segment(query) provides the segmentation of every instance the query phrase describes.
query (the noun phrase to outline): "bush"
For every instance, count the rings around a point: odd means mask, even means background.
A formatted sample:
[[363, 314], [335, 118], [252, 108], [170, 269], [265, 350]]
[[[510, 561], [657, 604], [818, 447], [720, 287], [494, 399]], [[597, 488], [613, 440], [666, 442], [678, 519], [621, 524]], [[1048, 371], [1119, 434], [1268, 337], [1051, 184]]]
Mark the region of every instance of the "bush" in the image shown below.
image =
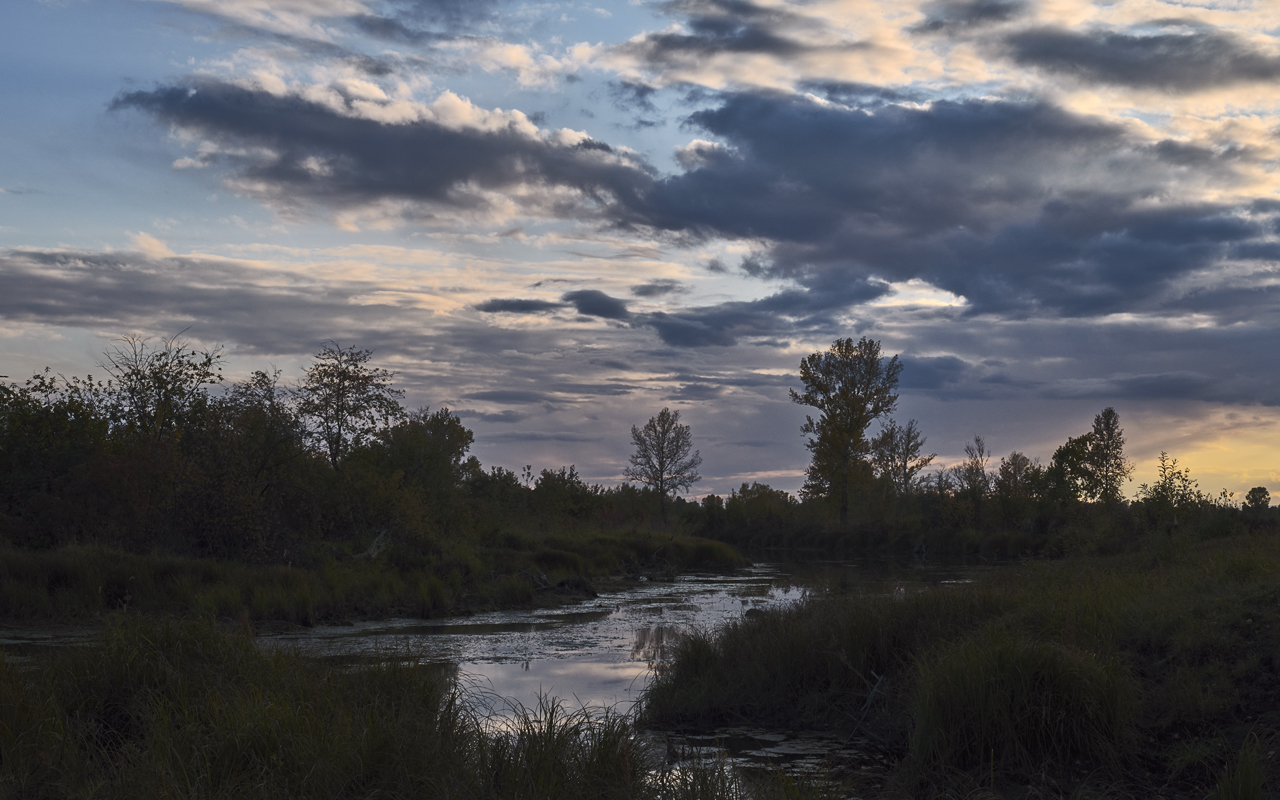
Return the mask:
[[1039, 767], [1046, 761], [1082, 756], [1093, 759], [1113, 760], [1120, 742], [1129, 732], [1134, 684], [1118, 663], [1055, 644], [1029, 641], [993, 628], [955, 643], [945, 645], [920, 663], [918, 679], [911, 700], [915, 724], [911, 742], [911, 757], [921, 766], [968, 769], [988, 763], [1024, 769]]

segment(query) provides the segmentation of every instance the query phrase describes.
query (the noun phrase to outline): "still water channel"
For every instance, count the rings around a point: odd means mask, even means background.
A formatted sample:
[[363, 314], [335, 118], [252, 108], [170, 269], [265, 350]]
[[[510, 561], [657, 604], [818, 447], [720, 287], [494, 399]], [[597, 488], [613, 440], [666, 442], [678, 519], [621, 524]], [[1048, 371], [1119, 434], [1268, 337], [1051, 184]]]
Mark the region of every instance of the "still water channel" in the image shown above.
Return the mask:
[[[630, 711], [645, 688], [653, 665], [665, 658], [671, 646], [686, 630], [711, 629], [752, 611], [794, 602], [823, 587], [838, 587], [844, 593], [871, 595], [913, 591], [923, 586], [966, 582], [994, 567], [914, 561], [840, 560], [758, 564], [729, 575], [690, 574], [668, 582], [598, 582], [599, 597], [561, 608], [494, 612], [432, 620], [393, 619], [263, 634], [263, 644], [296, 647], [320, 657], [356, 662], [398, 653], [427, 662], [457, 665], [463, 684], [481, 712], [500, 720], [518, 707], [535, 708], [541, 699], [557, 699], [570, 709]], [[861, 741], [806, 731], [761, 730], [737, 727], [697, 736], [671, 733], [651, 733], [668, 752], [692, 758], [727, 752], [733, 762], [745, 764], [781, 764], [796, 772], [837, 763], [848, 769], [879, 769], [874, 748]], [[0, 648], [19, 659], [45, 649], [90, 641], [96, 633], [88, 629], [0, 629]]]
[[[990, 566], [868, 560], [761, 563], [730, 575], [690, 574], [669, 582], [647, 582], [612, 587], [607, 580], [596, 585], [600, 596], [580, 604], [553, 609], [494, 612], [434, 620], [392, 620], [296, 631], [263, 637], [267, 641], [300, 647], [316, 655], [345, 660], [397, 652], [428, 661], [456, 664], [469, 694], [482, 712], [501, 718], [519, 707], [535, 708], [541, 699], [556, 698], [568, 707], [628, 712], [642, 694], [654, 664], [665, 658], [672, 644], [688, 629], [713, 629], [750, 611], [795, 602], [811, 591], [838, 586], [842, 591], [872, 595], [911, 591], [921, 586], [966, 582]], [[764, 730], [736, 727], [705, 735], [657, 734], [668, 752], [697, 757], [727, 751], [732, 760], [750, 764], [784, 764], [790, 770], [816, 769], [837, 761], [847, 768], [874, 769], [882, 766], [864, 741], [811, 732]]]

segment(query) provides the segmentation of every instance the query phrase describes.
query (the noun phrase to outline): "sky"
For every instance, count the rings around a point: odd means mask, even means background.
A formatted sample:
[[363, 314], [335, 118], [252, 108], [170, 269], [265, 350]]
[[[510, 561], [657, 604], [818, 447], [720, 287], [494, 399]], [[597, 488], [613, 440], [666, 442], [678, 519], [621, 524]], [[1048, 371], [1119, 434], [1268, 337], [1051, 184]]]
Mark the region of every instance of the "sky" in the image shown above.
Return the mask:
[[275, 367], [292, 383], [326, 341], [373, 350], [376, 364], [395, 371], [409, 406], [450, 407], [476, 433], [474, 452], [486, 466], [553, 468], [573, 463], [589, 482], [618, 484], [631, 451], [629, 430], [669, 406], [689, 425], [704, 462], [694, 494], [725, 493], [749, 480], [797, 491], [809, 459], [800, 430], [807, 409], [790, 402], [801, 359], [843, 337], [871, 337], [903, 362], [897, 420], [916, 419], [938, 464], [955, 463], [976, 434], [998, 458], [1016, 450], [1043, 461], [1108, 405], [1118, 410], [1139, 483], [1152, 480], [1159, 451], [1177, 457], [1209, 493], [1280, 487], [1280, 5], [1266, 0], [623, 0], [526, 3], [518, 0], [4, 0], [0, 23], [0, 373], [18, 380], [46, 366], [70, 376], [101, 372], [102, 353], [121, 335], [182, 336], [197, 347], [224, 346], [229, 377]]

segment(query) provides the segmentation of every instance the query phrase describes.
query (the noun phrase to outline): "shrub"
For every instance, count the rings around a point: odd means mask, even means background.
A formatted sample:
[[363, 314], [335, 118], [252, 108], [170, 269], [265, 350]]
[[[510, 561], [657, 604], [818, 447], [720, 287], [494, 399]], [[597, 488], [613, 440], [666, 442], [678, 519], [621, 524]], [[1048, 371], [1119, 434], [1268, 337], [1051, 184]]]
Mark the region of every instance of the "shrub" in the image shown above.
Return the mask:
[[1134, 686], [1126, 671], [1114, 661], [1054, 644], [1026, 640], [990, 627], [978, 634], [941, 647], [920, 663], [918, 680], [911, 697], [915, 726], [911, 740], [911, 756], [919, 766], [970, 769], [989, 762], [1028, 770], [1047, 761], [1079, 756], [1111, 760], [1129, 729]]

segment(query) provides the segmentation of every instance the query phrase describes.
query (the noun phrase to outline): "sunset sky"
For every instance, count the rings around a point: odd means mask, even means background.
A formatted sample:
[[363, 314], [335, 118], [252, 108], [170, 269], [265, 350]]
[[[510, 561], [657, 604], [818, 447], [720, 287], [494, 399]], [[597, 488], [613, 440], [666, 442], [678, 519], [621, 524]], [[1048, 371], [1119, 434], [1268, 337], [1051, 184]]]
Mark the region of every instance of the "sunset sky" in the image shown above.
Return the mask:
[[1043, 461], [1108, 405], [1118, 410], [1140, 483], [1151, 480], [1158, 451], [1169, 450], [1210, 493], [1280, 484], [1280, 4], [1269, 0], [935, 0], [698, 0], [523, 3], [500, 0], [3, 0], [0, 24], [0, 373], [18, 380], [47, 365], [66, 374], [100, 373], [101, 352], [120, 334], [184, 335], [197, 346], [226, 345], [230, 376], [275, 366], [292, 382], [325, 340], [374, 349], [377, 363], [398, 372], [410, 406], [451, 407], [477, 435], [474, 452], [486, 466], [576, 467], [590, 482], [619, 483], [630, 450], [629, 429], [667, 406], [680, 410], [705, 461], [696, 494], [726, 491], [753, 479], [795, 492], [809, 458], [799, 429], [806, 410], [788, 401], [801, 358], [841, 337], [872, 336], [904, 361], [898, 420], [914, 418], [945, 465], [978, 433], [998, 457], [1016, 449]]

